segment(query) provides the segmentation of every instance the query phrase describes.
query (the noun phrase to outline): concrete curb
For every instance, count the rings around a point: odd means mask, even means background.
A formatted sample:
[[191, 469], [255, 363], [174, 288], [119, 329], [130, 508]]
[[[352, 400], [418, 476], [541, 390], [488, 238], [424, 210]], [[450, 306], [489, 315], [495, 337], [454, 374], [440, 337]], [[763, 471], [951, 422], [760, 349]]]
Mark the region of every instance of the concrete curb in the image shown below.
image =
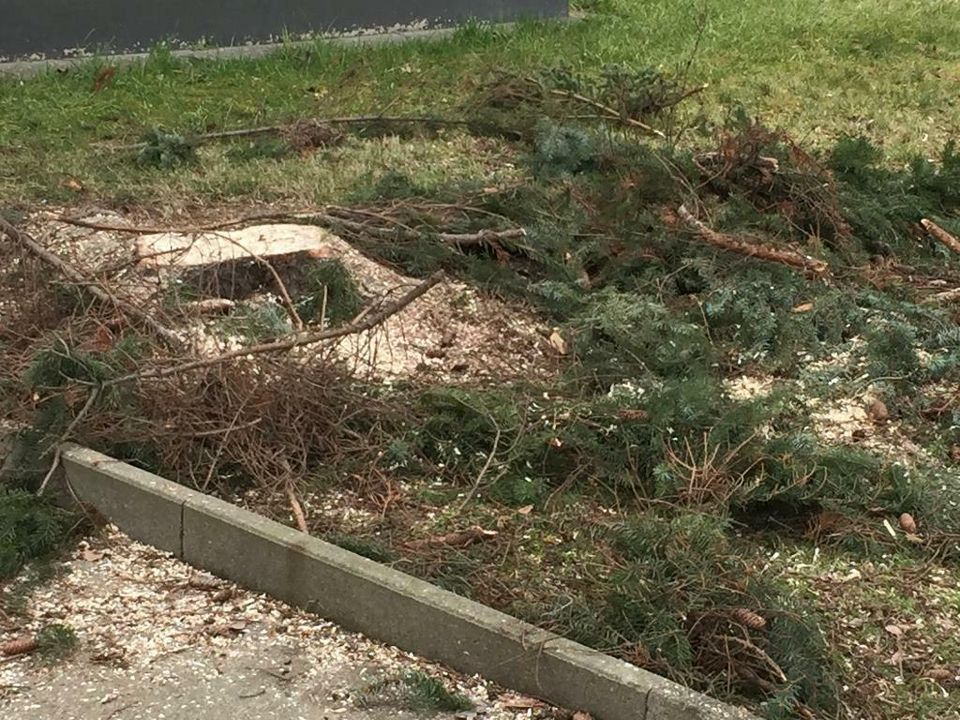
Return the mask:
[[[406, 30], [394, 32], [321, 36], [313, 40], [298, 41], [283, 43], [264, 43], [195, 49], [177, 49], [170, 52], [175, 58], [218, 59], [254, 59], [268, 55], [284, 48], [309, 47], [316, 42], [327, 42], [339, 45], [378, 45], [421, 40], [421, 41], [441, 39], [452, 36], [457, 28], [436, 28], [425, 30]], [[72, 58], [57, 58], [34, 60], [16, 60], [0, 62], [0, 75], [6, 74], [24, 78], [38, 74], [46, 70], [66, 71], [98, 58], [109, 64], [122, 65], [145, 61], [150, 56], [150, 52], [132, 52], [103, 55], [89, 55]], [[509, 29], [513, 27], [512, 22], [495, 25], [499, 29]]]
[[62, 463], [72, 491], [79, 500], [90, 505], [133, 538], [170, 552], [188, 563], [313, 612], [346, 627], [468, 674], [479, 674], [495, 682], [564, 707], [588, 711], [598, 720], [757, 720], [745, 710], [729, 706], [673, 682], [295, 530], [85, 448], [69, 444], [62, 449]]

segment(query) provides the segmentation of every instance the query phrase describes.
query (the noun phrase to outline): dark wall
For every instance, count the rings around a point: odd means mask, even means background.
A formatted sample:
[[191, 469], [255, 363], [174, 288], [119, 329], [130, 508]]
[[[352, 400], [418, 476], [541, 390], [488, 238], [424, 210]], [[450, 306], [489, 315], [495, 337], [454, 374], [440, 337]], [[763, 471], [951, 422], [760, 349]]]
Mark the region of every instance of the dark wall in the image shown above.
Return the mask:
[[161, 40], [174, 39], [189, 42], [204, 39], [218, 45], [238, 44], [249, 40], [265, 41], [287, 32], [294, 33], [354, 30], [360, 28], [381, 28], [427, 21], [434, 26], [450, 25], [470, 19], [506, 21], [529, 17], [555, 17], [567, 14], [567, 0], [0, 0], [0, 56], [13, 57], [41, 53], [57, 57], [70, 48], [118, 52], [142, 50]]

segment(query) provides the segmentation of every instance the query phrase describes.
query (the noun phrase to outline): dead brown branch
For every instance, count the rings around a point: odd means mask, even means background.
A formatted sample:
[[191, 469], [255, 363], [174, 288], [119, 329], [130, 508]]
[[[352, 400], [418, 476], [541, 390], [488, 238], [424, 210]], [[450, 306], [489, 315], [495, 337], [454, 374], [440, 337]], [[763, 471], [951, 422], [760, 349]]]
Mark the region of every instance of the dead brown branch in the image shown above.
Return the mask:
[[[306, 121], [302, 120], [295, 123], [254, 127], [205, 133], [188, 138], [195, 143], [199, 143], [214, 140], [226, 140], [267, 135], [275, 135], [288, 132], [304, 122], [309, 122], [314, 125], [364, 125], [387, 124], [395, 125], [416, 124], [431, 126], [468, 126], [472, 121], [461, 119], [454, 119], [430, 116], [353, 116], [311, 119]], [[148, 145], [145, 141], [122, 145], [104, 145], [109, 149], [118, 151], [142, 149]]]
[[930, 219], [925, 218], [920, 221], [924, 229], [936, 240], [955, 253], [960, 254], [960, 241], [950, 233]]
[[148, 328], [171, 349], [182, 349], [184, 344], [180, 337], [172, 330], [166, 327], [145, 311], [133, 303], [122, 299], [107, 289], [100, 283], [87, 277], [76, 268], [45, 248], [26, 232], [19, 229], [0, 216], [0, 231], [42, 262], [53, 268], [69, 280], [81, 286], [99, 301], [111, 305], [125, 314], [136, 319]]
[[73, 419], [54, 445], [51, 445], [47, 452], [51, 450], [54, 452], [54, 457], [48, 470], [37, 492], [38, 496], [43, 494], [51, 479], [60, 465], [61, 455], [61, 447], [63, 443], [70, 439], [73, 433], [92, 408], [99, 396], [100, 391], [99, 387], [94, 386], [90, 391], [85, 403], [77, 414]]
[[805, 256], [794, 251], [776, 248], [761, 244], [745, 241], [729, 235], [715, 231], [694, 216], [684, 204], [678, 208], [678, 216], [707, 243], [723, 250], [736, 253], [745, 256], [782, 264], [819, 275], [824, 273], [829, 269], [826, 262]]
[[[399, 235], [411, 239], [422, 235], [429, 236], [429, 231], [420, 232], [392, 219], [378, 216], [385, 222], [378, 224], [353, 220], [330, 211], [296, 211], [253, 214], [207, 224], [178, 227], [148, 226], [134, 226], [112, 223], [97, 222], [66, 216], [57, 216], [57, 222], [97, 230], [128, 233], [134, 235], [162, 234], [166, 233], [191, 234], [214, 231], [262, 221], [283, 221], [318, 224], [330, 228], [344, 228], [356, 233], [381, 237], [395, 237]], [[463, 246], [522, 239], [528, 234], [522, 227], [503, 230], [484, 229], [473, 233], [436, 233], [437, 239], [447, 244]]]
[[486, 230], [482, 230], [476, 233], [452, 234], [454, 233], [440, 233], [437, 238], [446, 243], [462, 246], [487, 243], [493, 243], [504, 240], [512, 240], [524, 238], [527, 234], [524, 228], [517, 228], [503, 231]]
[[207, 298], [207, 299], [184, 302], [180, 305], [178, 309], [186, 314], [202, 316], [203, 315], [213, 315], [226, 313], [236, 307], [235, 301], [225, 298]]

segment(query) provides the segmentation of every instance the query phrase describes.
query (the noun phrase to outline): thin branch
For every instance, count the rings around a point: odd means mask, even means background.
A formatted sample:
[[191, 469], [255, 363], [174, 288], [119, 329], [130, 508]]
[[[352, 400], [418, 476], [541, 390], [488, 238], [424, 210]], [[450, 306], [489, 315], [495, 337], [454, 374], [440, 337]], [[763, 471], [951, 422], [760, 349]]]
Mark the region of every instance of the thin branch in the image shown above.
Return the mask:
[[483, 466], [477, 476], [471, 488], [458, 507], [455, 513], [459, 514], [471, 501], [480, 487], [485, 476], [492, 464], [497, 454], [502, 434], [501, 428], [491, 413], [486, 412], [487, 417], [495, 428], [495, 437], [490, 451]]
[[960, 254], [960, 241], [950, 233], [931, 220], [925, 218], [920, 221], [924, 229], [935, 239], [954, 252]]
[[[430, 232], [421, 232], [397, 222], [391, 227], [379, 226], [348, 219], [326, 212], [293, 211], [255, 214], [213, 223], [182, 227], [136, 226], [96, 222], [59, 215], [56, 220], [65, 224], [91, 229], [140, 235], [173, 233], [180, 234], [191, 234], [215, 231], [264, 220], [306, 222], [318, 223], [330, 227], [342, 227], [356, 233], [386, 237], [395, 237], [399, 232], [407, 237], [429, 236]], [[439, 233], [435, 236], [444, 243], [459, 245], [472, 245], [503, 240], [514, 240], [527, 236], [527, 231], [521, 227], [498, 231], [487, 229], [472, 233]]]
[[817, 275], [825, 273], [829, 267], [826, 262], [805, 256], [796, 252], [744, 241], [735, 237], [715, 231], [694, 216], [685, 205], [681, 205], [678, 210], [679, 217], [699, 235], [706, 243], [727, 251], [771, 262], [775, 262], [810, 272]]
[[295, 330], [299, 332], [304, 329], [304, 324], [297, 311], [285, 284], [279, 274], [271, 263], [261, 256], [246, 247], [238, 241], [221, 233], [217, 237], [221, 237], [234, 245], [254, 259], [257, 263], [265, 267], [272, 277], [283, 302], [286, 311], [292, 323]]
[[464, 233], [460, 234], [450, 233], [440, 233], [437, 237], [444, 243], [462, 246], [489, 243], [504, 240], [510, 240], [523, 238], [527, 236], [526, 230], [522, 228], [516, 228], [502, 231], [488, 230], [490, 229], [481, 230], [475, 233]]
[[123, 232], [135, 235], [163, 234], [167, 233], [190, 234], [214, 231], [248, 223], [266, 220], [282, 220], [296, 217], [296, 212], [275, 212], [257, 213], [228, 220], [197, 225], [174, 228], [159, 226], [133, 226], [121, 224], [90, 221], [80, 218], [75, 218], [64, 215], [54, 216], [56, 221], [73, 226], [96, 230], [115, 232]]
[[[593, 99], [575, 92], [558, 89], [550, 89], [548, 94], [558, 97], [574, 100], [600, 111], [605, 119], [618, 121], [628, 126], [636, 128], [660, 138], [666, 138], [665, 134], [661, 131], [640, 121], [619, 112], [615, 109]], [[540, 85], [537, 81], [531, 79], [535, 84]]]
[[38, 497], [45, 492], [47, 486], [60, 464], [61, 458], [61, 445], [68, 440], [76, 428], [91, 409], [99, 396], [100, 392], [100, 386], [93, 386], [84, 405], [57, 440], [44, 454], [45, 455], [52, 449], [54, 453], [54, 457], [48, 470], [37, 492]]
[[0, 231], [14, 241], [18, 243], [34, 256], [46, 264], [54, 268], [71, 281], [83, 286], [89, 293], [102, 302], [112, 305], [145, 325], [171, 349], [182, 349], [184, 344], [181, 338], [173, 331], [163, 325], [143, 310], [131, 303], [123, 300], [94, 280], [90, 280], [79, 270], [42, 246], [34, 238], [24, 231], [20, 230], [0, 216]]
[[344, 326], [311, 333], [298, 333], [282, 340], [240, 348], [214, 357], [192, 360], [164, 368], [153, 368], [113, 378], [104, 383], [105, 388], [133, 381], [158, 380], [191, 370], [223, 364], [232, 360], [256, 355], [281, 352], [304, 346], [370, 330], [398, 312], [441, 282], [444, 276], [442, 272], [437, 272], [414, 287], [400, 298], [383, 306], [379, 312], [369, 314], [363, 321], [356, 321]]
[[954, 288], [928, 296], [922, 300], [922, 304], [945, 304], [960, 301], [960, 288]]
[[[444, 118], [427, 116], [355, 116], [313, 119], [307, 121], [319, 125], [359, 125], [380, 123], [389, 124], [419, 124], [445, 126], [467, 126], [473, 123], [469, 120]], [[264, 135], [277, 134], [288, 130], [293, 126], [288, 124], [275, 125], [211, 132], [193, 136], [188, 139], [196, 143], [212, 140], [232, 139]], [[125, 145], [104, 145], [111, 150], [137, 150], [148, 146], [147, 142], [139, 142]]]

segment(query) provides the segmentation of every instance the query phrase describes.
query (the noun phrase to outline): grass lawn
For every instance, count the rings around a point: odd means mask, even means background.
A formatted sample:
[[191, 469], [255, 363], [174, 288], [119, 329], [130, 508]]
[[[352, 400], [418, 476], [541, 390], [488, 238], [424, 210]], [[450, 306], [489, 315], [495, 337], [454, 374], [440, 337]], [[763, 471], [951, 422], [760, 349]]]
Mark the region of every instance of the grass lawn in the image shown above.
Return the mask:
[[[960, 131], [960, 3], [832, 0], [597, 1], [582, 4], [578, 22], [460, 29], [450, 40], [366, 48], [292, 44], [268, 58], [224, 61], [175, 60], [161, 47], [144, 64], [123, 67], [97, 88], [104, 60], [24, 80], [0, 78], [0, 209], [15, 219], [52, 206], [77, 212], [106, 207], [155, 225], [242, 214], [254, 205], [289, 208], [335, 204], [368, 229], [333, 225], [366, 256], [416, 278], [441, 269], [544, 326], [549, 358], [520, 380], [481, 383], [400, 381], [386, 388], [346, 380], [326, 366], [315, 375], [275, 365], [275, 376], [298, 384], [288, 399], [268, 383], [226, 365], [222, 376], [186, 375], [183, 385], [143, 383], [126, 394], [102, 394], [87, 420], [73, 429], [80, 396], [112, 374], [164, 358], [131, 329], [103, 341], [109, 310], [78, 305], [41, 272], [0, 271], [0, 288], [24, 306], [0, 323], [0, 408], [39, 448], [70, 428], [77, 439], [197, 485], [197, 477], [224, 478], [216, 491], [289, 522], [287, 494], [257, 485], [250, 451], [205, 430], [182, 437], [170, 431], [196, 408], [234, 412], [227, 400], [261, 391], [262, 405], [240, 403], [235, 415], [204, 420], [241, 429], [231, 442], [265, 442], [271, 457], [285, 457], [284, 439], [310, 412], [315, 445], [325, 450], [305, 453], [298, 490], [307, 504], [311, 532], [731, 701], [751, 706], [769, 718], [949, 719], [960, 687], [960, 335], [951, 303], [935, 294], [960, 285], [960, 257], [922, 227], [923, 218], [960, 234], [960, 158], [949, 143]], [[308, 119], [371, 114], [514, 122], [507, 131], [477, 131], [474, 125], [345, 128], [337, 142], [299, 148], [291, 132], [200, 143], [181, 162], [142, 163], [129, 147], [161, 127], [157, 148], [175, 152], [179, 138]], [[673, 108], [633, 116], [669, 133], [666, 141], [549, 103], [568, 94], [706, 87]], [[268, 318], [240, 311], [211, 328], [243, 327], [247, 341], [291, 331], [276, 306]], [[438, 229], [461, 233], [518, 226], [528, 230], [521, 242], [464, 246], [442, 242]], [[359, 293], [341, 274], [293, 300], [313, 313]], [[720, 251], [712, 227], [767, 253]], [[473, 318], [469, 300], [450, 302], [451, 318], [467, 326]], [[19, 547], [7, 547], [5, 574], [25, 560]], [[542, 97], [517, 99], [536, 77]], [[827, 270], [796, 270], [815, 257]], [[683, 219], [691, 207], [707, 232]], [[345, 407], [328, 425], [327, 409]]]
[[828, 0], [812, 8], [808, 2], [629, 0], [602, 0], [585, 6], [586, 18], [570, 24], [523, 24], [511, 33], [489, 28], [468, 28], [449, 40], [374, 48], [296, 47], [256, 61], [173, 62], [161, 51], [147, 64], [124, 69], [100, 92], [93, 91], [100, 60], [64, 74], [52, 73], [24, 82], [0, 78], [0, 197], [8, 203], [76, 200], [63, 182], [76, 179], [91, 199], [182, 204], [192, 198], [281, 197], [320, 201], [335, 193], [326, 182], [311, 193], [311, 181], [287, 183], [278, 176], [218, 171], [158, 177], [135, 172], [124, 160], [91, 146], [99, 141], [136, 141], [145, 130], [158, 125], [184, 133], [271, 123], [306, 116], [423, 112], [460, 117], [464, 97], [479, 80], [495, 70], [522, 70], [565, 63], [575, 70], [596, 70], [609, 63], [659, 67], [688, 75], [691, 82], [710, 84], [701, 97], [708, 114], [716, 118], [737, 103], [775, 126], [783, 126], [806, 145], [823, 146], [846, 134], [864, 134], [881, 146], [892, 162], [916, 153], [931, 155], [960, 129], [956, 88], [960, 78], [960, 6], [947, 0], [925, 2]]

